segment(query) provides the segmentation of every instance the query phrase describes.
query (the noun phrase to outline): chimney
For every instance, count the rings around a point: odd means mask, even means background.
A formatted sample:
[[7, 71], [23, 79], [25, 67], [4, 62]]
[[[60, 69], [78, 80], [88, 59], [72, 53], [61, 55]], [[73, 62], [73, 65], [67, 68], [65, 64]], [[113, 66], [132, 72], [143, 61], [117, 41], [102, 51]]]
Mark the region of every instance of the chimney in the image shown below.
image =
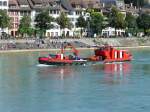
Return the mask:
[[137, 9], [136, 5], [135, 8], [136, 9]]
[[133, 7], [133, 3], [130, 3], [130, 7]]
[[105, 3], [102, 3], [102, 7], [104, 8], [105, 7]]

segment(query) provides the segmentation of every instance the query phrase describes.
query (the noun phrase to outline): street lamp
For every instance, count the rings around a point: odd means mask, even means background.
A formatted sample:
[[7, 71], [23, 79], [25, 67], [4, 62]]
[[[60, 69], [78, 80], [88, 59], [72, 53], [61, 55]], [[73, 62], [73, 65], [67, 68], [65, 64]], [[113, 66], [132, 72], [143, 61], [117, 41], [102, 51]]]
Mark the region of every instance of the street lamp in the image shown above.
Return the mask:
[[2, 30], [1, 26], [2, 22], [2, 15], [0, 15], [0, 30], [1, 28], [0, 34], [2, 40]]
[[90, 32], [90, 17], [87, 17], [87, 35], [89, 38]]

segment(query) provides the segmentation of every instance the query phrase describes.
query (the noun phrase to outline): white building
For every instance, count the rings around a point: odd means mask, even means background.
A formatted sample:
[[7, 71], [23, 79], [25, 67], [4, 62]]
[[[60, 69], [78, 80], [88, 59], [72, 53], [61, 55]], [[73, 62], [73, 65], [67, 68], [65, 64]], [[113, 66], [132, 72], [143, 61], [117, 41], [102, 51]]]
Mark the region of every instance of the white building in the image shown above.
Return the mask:
[[[75, 10], [73, 11], [69, 11], [71, 12], [67, 13], [67, 16], [72, 24], [72, 26], [71, 30], [67, 28], [63, 29], [60, 29], [60, 26], [56, 23], [52, 23], [54, 27], [55, 28], [46, 31], [46, 36], [51, 37], [62, 36], [60, 35], [65, 34], [67, 36], [79, 36], [81, 28], [77, 28], [76, 25], [77, 20], [81, 14], [82, 15], [83, 15], [85, 19], [90, 16], [88, 15], [90, 14], [84, 13], [84, 10], [80, 11], [80, 12]], [[56, 12], [54, 16], [54, 14], [51, 14], [49, 15], [55, 18], [59, 17], [60, 13], [57, 13], [56, 15]]]
[[111, 36], [115, 36], [115, 31], [116, 33], [116, 36], [120, 36], [125, 34], [125, 30], [121, 29], [116, 29], [116, 32], [115, 30], [115, 28], [108, 27], [102, 30], [102, 36], [106, 36], [107, 37]]
[[8, 10], [8, 0], [0, 0], [0, 9], [4, 10]]

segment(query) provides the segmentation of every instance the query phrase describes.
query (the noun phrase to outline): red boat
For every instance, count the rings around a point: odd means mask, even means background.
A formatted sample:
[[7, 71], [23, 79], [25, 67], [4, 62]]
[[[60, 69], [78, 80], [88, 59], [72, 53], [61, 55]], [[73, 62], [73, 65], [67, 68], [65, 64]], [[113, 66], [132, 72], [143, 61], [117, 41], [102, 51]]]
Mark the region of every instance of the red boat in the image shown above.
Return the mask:
[[[97, 47], [99, 48], [95, 49], [95, 54], [92, 56], [88, 58], [79, 58], [79, 52], [75, 47], [68, 43], [67, 45], [63, 46], [62, 45], [61, 52], [58, 54], [49, 54], [49, 56], [45, 57], [39, 57], [39, 62], [40, 64], [53, 65], [83, 65], [87, 63], [87, 62], [91, 63], [90, 62], [94, 63], [92, 62], [101, 62], [105, 63], [118, 62], [131, 61], [132, 57], [132, 55], [126, 50], [118, 50], [111, 46], [106, 45], [102, 47]], [[65, 56], [65, 49], [68, 48], [72, 50], [73, 54], [74, 55], [71, 55]]]
[[[53, 55], [55, 54], [49, 54], [49, 56], [45, 57], [39, 57], [39, 62], [40, 64], [53, 65], [82, 65], [86, 64], [87, 60], [81, 59], [79, 57], [77, 48], [76, 50], [75, 47], [68, 43], [67, 45], [63, 46], [62, 45], [61, 52], [58, 54]], [[65, 53], [65, 49], [67, 48], [72, 49], [73, 55], [66, 56], [64, 55]]]
[[126, 50], [118, 50], [114, 48], [111, 46], [105, 45], [105, 46], [97, 48], [95, 51], [95, 55], [92, 56], [88, 59], [91, 61], [103, 61], [105, 63], [118, 62], [131, 61], [132, 57], [132, 55]]

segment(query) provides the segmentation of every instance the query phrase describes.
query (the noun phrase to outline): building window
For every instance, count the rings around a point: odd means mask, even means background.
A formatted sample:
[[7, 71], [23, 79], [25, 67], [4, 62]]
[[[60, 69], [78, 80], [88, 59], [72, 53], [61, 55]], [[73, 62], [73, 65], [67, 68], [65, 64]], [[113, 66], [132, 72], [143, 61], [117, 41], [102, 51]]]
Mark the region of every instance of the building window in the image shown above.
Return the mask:
[[22, 16], [26, 16], [30, 15], [30, 12], [22, 11], [24, 12], [20, 12], [21, 17]]
[[11, 36], [14, 36], [14, 31], [11, 31]]
[[5, 0], [3, 3], [3, 6], [7, 6], [7, 2]]
[[76, 15], [80, 15], [82, 13], [80, 11], [76, 11]]
[[15, 22], [19, 22], [19, 20], [17, 16], [15, 19]]
[[0, 1], [0, 6], [2, 6], [2, 1]]
[[18, 24], [15, 24], [15, 28], [18, 28]]
[[50, 32], [47, 32], [47, 36], [50, 37]]
[[60, 14], [60, 11], [58, 9], [57, 14]]
[[54, 10], [54, 14], [56, 14], [56, 10]]
[[20, 15], [23, 16], [24, 15], [23, 12], [20, 12]]
[[15, 12], [15, 15], [18, 15], [18, 12]]
[[50, 10], [50, 14], [52, 14], [52, 10]]
[[11, 30], [12, 29], [14, 28], [12, 23], [10, 26]]
[[13, 21], [13, 17], [10, 17], [11, 24]]
[[58, 32], [55, 32], [55, 36], [58, 36]]
[[54, 36], [54, 32], [51, 32], [51, 36], [53, 37]]

